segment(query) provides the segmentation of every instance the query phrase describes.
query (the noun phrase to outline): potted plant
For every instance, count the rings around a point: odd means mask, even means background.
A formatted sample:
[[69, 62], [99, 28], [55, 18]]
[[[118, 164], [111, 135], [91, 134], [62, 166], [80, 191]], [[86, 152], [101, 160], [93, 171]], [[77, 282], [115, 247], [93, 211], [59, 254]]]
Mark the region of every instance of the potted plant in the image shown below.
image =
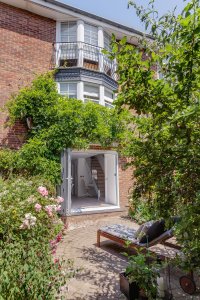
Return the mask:
[[152, 258], [149, 253], [143, 254], [139, 252], [135, 255], [128, 256], [125, 252], [125, 254], [128, 258], [128, 265], [125, 271], [120, 274], [120, 289], [123, 294], [130, 300], [139, 299], [156, 299], [157, 291], [157, 279], [159, 276], [159, 270], [161, 266], [156, 262]]

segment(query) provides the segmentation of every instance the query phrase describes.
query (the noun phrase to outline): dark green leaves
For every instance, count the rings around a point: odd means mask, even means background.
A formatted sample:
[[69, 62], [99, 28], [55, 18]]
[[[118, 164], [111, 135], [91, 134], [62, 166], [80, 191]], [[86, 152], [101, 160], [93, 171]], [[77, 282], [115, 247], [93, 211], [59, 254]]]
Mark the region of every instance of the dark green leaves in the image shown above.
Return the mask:
[[[154, 13], [151, 0], [150, 7], [146, 10], [133, 4], [141, 20], [145, 22], [147, 27], [151, 24], [151, 32], [156, 40], [152, 41], [138, 41], [140, 52], [133, 47], [124, 44], [116, 55], [119, 64], [118, 73], [120, 78], [119, 83], [121, 87], [117, 101], [119, 107], [127, 106], [135, 115], [129, 128], [133, 131], [126, 140], [125, 154], [132, 158], [132, 164], [134, 168], [134, 176], [133, 195], [131, 205], [132, 215], [142, 220], [162, 217], [166, 219], [173, 215], [183, 215], [183, 220], [177, 232], [178, 239], [184, 246], [184, 253], [188, 262], [192, 267], [197, 268], [200, 264], [197, 254], [200, 250], [199, 238], [200, 232], [199, 205], [200, 177], [200, 66], [200, 5], [199, 0], [192, 0], [185, 8], [182, 14], [177, 17], [172, 13], [159, 17]], [[184, 237], [183, 232], [188, 228], [190, 232], [190, 238]], [[157, 69], [162, 77], [157, 77]]]

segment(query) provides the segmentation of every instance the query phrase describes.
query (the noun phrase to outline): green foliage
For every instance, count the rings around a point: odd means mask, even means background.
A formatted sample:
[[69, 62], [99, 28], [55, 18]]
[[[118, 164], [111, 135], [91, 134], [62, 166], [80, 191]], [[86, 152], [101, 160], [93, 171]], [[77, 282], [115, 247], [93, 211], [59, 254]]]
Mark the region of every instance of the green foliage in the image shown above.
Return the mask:
[[148, 299], [156, 299], [157, 291], [157, 279], [159, 276], [159, 271], [161, 267], [162, 266], [157, 264], [152, 258], [149, 253], [145, 254], [139, 253], [138, 251], [137, 255], [133, 255], [129, 256], [126, 254], [124, 255], [128, 256], [128, 265], [125, 272], [128, 279], [130, 283], [135, 282], [138, 284], [139, 288], [143, 290], [144, 291], [146, 296], [148, 296]]
[[139, 224], [142, 224], [146, 222], [151, 220], [155, 220], [156, 218], [155, 212], [153, 207], [151, 205], [151, 201], [149, 204], [144, 198], [143, 201], [142, 201], [137, 198], [135, 199], [131, 198], [129, 209], [129, 216], [133, 219]]
[[29, 87], [22, 88], [18, 94], [13, 96], [11, 100], [8, 104], [10, 122], [13, 123], [18, 119], [22, 120], [26, 123], [26, 118], [32, 118], [32, 125], [34, 132], [49, 126], [55, 121], [54, 116], [54, 110], [59, 98], [59, 94], [58, 94], [55, 81], [53, 79], [53, 73], [50, 72], [43, 75], [39, 75], [34, 81], [33, 79], [32, 85]]
[[[54, 261], [52, 253], [62, 236], [57, 234], [63, 229], [63, 224], [58, 217], [56, 212], [59, 208], [59, 203], [61, 199], [54, 196], [54, 187], [45, 180], [33, 177], [29, 180], [17, 177], [17, 179], [3, 180], [0, 181], [0, 243], [0, 299], [28, 299], [55, 299], [56, 295], [60, 292], [60, 288], [65, 284], [68, 277], [72, 275], [70, 269], [72, 264], [62, 261]], [[45, 196], [41, 194], [41, 189], [45, 192]], [[46, 188], [42, 187], [43, 183], [48, 189], [48, 193]]]
[[[129, 117], [125, 110], [120, 114], [115, 110], [104, 107], [91, 102], [84, 104], [81, 100], [69, 99], [58, 94], [55, 82], [52, 73], [47, 73], [36, 78], [33, 82], [31, 86], [23, 89], [9, 102], [8, 107], [11, 124], [18, 120], [29, 123], [29, 131], [28, 140], [18, 152], [14, 165], [11, 169], [17, 172], [36, 175], [41, 174], [53, 182], [58, 182], [60, 178], [60, 153], [65, 148], [86, 149], [92, 143], [98, 143], [105, 147], [111, 146], [113, 142], [119, 142], [121, 135], [125, 129], [125, 119]], [[4, 162], [8, 166], [11, 162]], [[0, 155], [5, 157], [3, 151]], [[0, 168], [4, 168], [1, 164]]]
[[199, 228], [200, 220], [200, 195], [199, 192], [192, 205], [184, 205], [181, 210], [182, 220], [177, 225], [176, 231], [178, 242], [183, 245], [183, 256], [179, 263], [183, 268], [187, 270], [191, 270], [195, 269], [200, 275], [199, 255], [200, 243], [200, 232]]
[[[199, 236], [200, 228], [199, 212], [200, 170], [200, 154], [199, 150], [200, 132], [200, 44], [199, 36], [200, 28], [200, 9], [198, 0], [193, 0], [186, 6], [181, 15], [175, 17], [174, 12], [159, 18], [154, 8], [153, 1], [150, 1], [150, 6], [146, 11], [132, 2], [141, 20], [145, 22], [154, 38], [152, 41], [143, 40], [138, 42], [140, 51], [134, 47], [123, 42], [115, 43], [113, 56], [119, 61], [118, 73], [121, 89], [118, 96], [117, 103], [120, 109], [125, 105], [135, 112], [132, 123], [129, 127], [130, 133], [124, 141], [127, 146], [124, 152], [127, 156], [132, 157], [132, 163], [134, 167], [133, 207], [139, 203], [144, 202], [144, 207], [149, 206], [149, 211], [155, 210], [152, 215], [156, 218], [168, 218], [173, 215], [182, 215], [182, 220], [177, 231], [177, 237], [180, 243], [184, 245], [185, 262], [188, 261], [191, 266], [200, 266], [200, 261], [196, 254], [200, 252]], [[192, 229], [189, 238], [185, 238], [184, 233], [185, 228]], [[157, 78], [157, 66], [163, 78]]]
[[[60, 274], [59, 265], [53, 262], [49, 252], [48, 246], [43, 243], [38, 242], [38, 244], [32, 240], [25, 241], [15, 241], [12, 243], [6, 244], [6, 247], [1, 248], [0, 259], [0, 277], [1, 281], [0, 290], [0, 300], [14, 299], [13, 300], [17, 299], [21, 300], [28, 299], [32, 300], [45, 299], [53, 300], [58, 292], [61, 286], [65, 284], [66, 278]], [[2, 246], [2, 241], [0, 244]]]
[[16, 167], [17, 160], [18, 154], [16, 151], [13, 151], [9, 149], [4, 149], [6, 150], [0, 150], [0, 172], [2, 176], [3, 174], [5, 178], [6, 177], [12, 174], [13, 171], [15, 171]]

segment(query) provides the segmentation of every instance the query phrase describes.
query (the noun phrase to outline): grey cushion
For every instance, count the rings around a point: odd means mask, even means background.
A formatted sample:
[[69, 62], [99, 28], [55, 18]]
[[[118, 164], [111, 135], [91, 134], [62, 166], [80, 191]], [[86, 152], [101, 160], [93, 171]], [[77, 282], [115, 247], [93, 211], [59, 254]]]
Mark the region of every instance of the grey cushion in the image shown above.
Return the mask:
[[150, 228], [155, 221], [149, 221], [141, 225], [138, 229], [135, 234], [135, 238], [137, 238], [140, 243], [141, 241], [141, 239], [145, 236], [146, 236], [147, 233], [149, 228]]
[[151, 226], [149, 226], [145, 233], [139, 240], [140, 243], [148, 243], [157, 238], [161, 235], [166, 231], [165, 228], [165, 222], [164, 220], [160, 220], [152, 223]]
[[104, 226], [99, 229], [110, 234], [117, 237], [121, 238], [125, 240], [128, 240], [137, 244], [139, 243], [135, 237], [135, 232], [137, 231], [133, 229], [125, 226], [123, 225], [115, 224], [111, 224], [113, 225]]

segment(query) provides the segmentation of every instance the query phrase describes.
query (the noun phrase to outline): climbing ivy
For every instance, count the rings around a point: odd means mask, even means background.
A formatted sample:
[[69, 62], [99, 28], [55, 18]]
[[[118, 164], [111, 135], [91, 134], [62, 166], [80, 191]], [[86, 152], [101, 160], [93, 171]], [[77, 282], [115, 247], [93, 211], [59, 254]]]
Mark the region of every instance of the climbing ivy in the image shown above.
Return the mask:
[[23, 88], [17, 95], [13, 96], [11, 100], [8, 104], [8, 108], [10, 119], [10, 126], [18, 120], [28, 124], [28, 139], [19, 151], [9, 151], [9, 155], [12, 156], [12, 167], [5, 168], [6, 164], [11, 164], [5, 160], [5, 152], [1, 152], [0, 154], [4, 159], [0, 165], [0, 170], [6, 171], [7, 177], [10, 169], [14, 173], [18, 172], [36, 175], [40, 174], [44, 175], [52, 181], [60, 181], [60, 156], [62, 149], [67, 148], [86, 149], [92, 144], [99, 144], [104, 147], [108, 147], [120, 142], [120, 137], [125, 129], [125, 121], [129, 114], [124, 110], [120, 115], [115, 109], [111, 109], [89, 102], [85, 104], [81, 100], [73, 99], [69, 99], [59, 94], [54, 79], [54, 74], [50, 72], [39, 76], [33, 81], [30, 87]]

